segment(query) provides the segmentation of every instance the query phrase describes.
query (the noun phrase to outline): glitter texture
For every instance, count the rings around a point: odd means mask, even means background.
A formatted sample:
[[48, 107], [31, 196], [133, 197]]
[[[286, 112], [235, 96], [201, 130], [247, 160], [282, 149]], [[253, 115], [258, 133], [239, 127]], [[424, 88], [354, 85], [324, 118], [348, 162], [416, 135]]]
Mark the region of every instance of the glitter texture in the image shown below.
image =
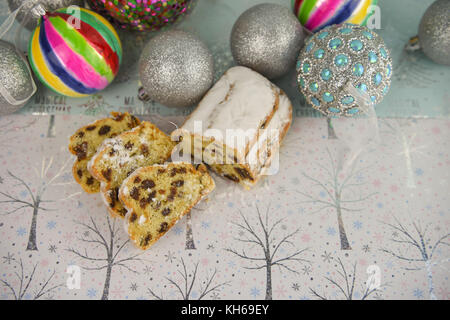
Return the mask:
[[297, 19], [289, 9], [280, 5], [274, 4], [261, 4], [253, 7], [244, 12], [238, 19], [233, 27], [231, 37], [231, 50], [236, 63], [250, 68], [260, 73], [270, 79], [277, 78], [287, 73], [294, 65], [299, 51], [303, 45], [305, 36], [301, 25]]
[[145, 91], [150, 98], [164, 105], [171, 107], [185, 107], [197, 104], [213, 83], [214, 73], [214, 64], [212, 55], [204, 43], [194, 35], [180, 30], [172, 30], [160, 34], [150, 40], [144, 49], [140, 60], [139, 69], [140, 80]]
[[[299, 87], [300, 91], [304, 94], [308, 102], [316, 109], [329, 116], [350, 116], [365, 111], [362, 103], [379, 103], [387, 92], [391, 82], [392, 70], [392, 62], [387, 49], [382, 38], [375, 34], [370, 33], [367, 27], [348, 24], [328, 26], [321, 33], [315, 34], [308, 40], [308, 44], [312, 44], [316, 50], [325, 49], [322, 59], [316, 59], [313, 51], [308, 52], [304, 48], [300, 53], [297, 64], [304, 67], [297, 70]], [[335, 46], [338, 42], [343, 45]], [[327, 34], [326, 38], [322, 34]], [[372, 35], [367, 38], [367, 34]], [[305, 70], [305, 65], [309, 67]], [[353, 90], [348, 89], [353, 86]]]
[[[36, 5], [40, 4], [44, 7], [46, 11], [53, 11], [62, 8], [68, 7], [72, 5], [76, 5], [82, 7], [84, 4], [84, 0], [26, 0], [27, 4], [22, 8], [17, 17], [18, 22], [23, 22], [26, 13]], [[40, 16], [31, 16], [25, 26], [27, 29], [31, 30], [36, 27], [39, 20]], [[16, 10], [25, 0], [8, 0], [8, 4], [11, 11]]]
[[439, 64], [450, 65], [450, 0], [438, 0], [429, 7], [422, 18], [419, 28], [419, 34], [418, 34], [421, 47], [423, 51], [430, 59]]
[[108, 18], [116, 25], [120, 28], [139, 31], [155, 31], [163, 29], [167, 27], [172, 26], [181, 21], [193, 8], [198, 0], [88, 0], [90, 7], [94, 10]]
[[[33, 93], [33, 80], [26, 64], [26, 60], [18, 54], [12, 45], [0, 39], [0, 83], [4, 89], [8, 92], [11, 97], [18, 101], [29, 99], [31, 94]], [[0, 93], [0, 116], [12, 113], [21, 108], [25, 104], [16, 105], [9, 103]]]

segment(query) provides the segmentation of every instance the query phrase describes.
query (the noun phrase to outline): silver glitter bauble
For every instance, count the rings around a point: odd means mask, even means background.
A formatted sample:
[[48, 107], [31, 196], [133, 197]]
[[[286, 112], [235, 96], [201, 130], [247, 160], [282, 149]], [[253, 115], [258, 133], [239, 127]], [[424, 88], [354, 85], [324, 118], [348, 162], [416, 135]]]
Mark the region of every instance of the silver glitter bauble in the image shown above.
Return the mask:
[[388, 50], [382, 38], [366, 27], [349, 24], [341, 24], [327, 27], [309, 38], [300, 53], [296, 68], [298, 76], [297, 80], [300, 90], [305, 96], [308, 102], [316, 109], [328, 116], [350, 116], [366, 112], [369, 107], [380, 102], [389, 90], [392, 72], [392, 61]]
[[31, 72], [24, 57], [18, 54], [14, 46], [0, 39], [0, 116], [6, 115], [14, 112], [21, 108], [28, 100], [35, 91], [35, 87]]
[[54, 11], [57, 9], [68, 7], [72, 5], [76, 5], [82, 7], [84, 6], [84, 0], [8, 0], [8, 4], [11, 11], [15, 10], [25, 2], [27, 2], [16, 17], [19, 22], [23, 21], [27, 13], [29, 14], [28, 20], [25, 25], [26, 29], [32, 30], [36, 27], [40, 17], [41, 16], [37, 14], [30, 10], [37, 5], [41, 4], [45, 10], [49, 12]]
[[260, 73], [270, 79], [277, 78], [287, 73], [294, 66], [299, 51], [303, 45], [305, 36], [301, 24], [289, 8], [275, 4], [261, 4], [253, 7], [244, 12], [234, 24], [231, 35], [231, 50], [236, 63], [250, 68]]
[[213, 83], [214, 71], [214, 64], [212, 55], [206, 45], [197, 37], [192, 34], [179, 30], [172, 30], [160, 34], [150, 40], [144, 49], [139, 62], [139, 76], [143, 87], [149, 98], [169, 107], [187, 107], [198, 103], [203, 96]]
[[427, 10], [422, 18], [419, 28], [419, 39], [420, 45], [423, 51], [430, 59], [439, 64], [450, 65], [450, 0], [437, 0]]

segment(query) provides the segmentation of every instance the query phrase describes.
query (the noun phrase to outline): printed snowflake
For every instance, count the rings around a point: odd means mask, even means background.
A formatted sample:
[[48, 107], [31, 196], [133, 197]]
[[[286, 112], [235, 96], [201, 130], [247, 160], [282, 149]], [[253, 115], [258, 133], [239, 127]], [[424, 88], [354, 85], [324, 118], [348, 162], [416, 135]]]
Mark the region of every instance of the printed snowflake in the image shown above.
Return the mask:
[[2, 262], [5, 263], [11, 264], [11, 262], [15, 260], [14, 255], [15, 254], [11, 254], [9, 251], [7, 254], [7, 255], [2, 257], [4, 261]]
[[91, 298], [93, 298], [97, 295], [97, 291], [93, 288], [89, 288], [87, 292], [87, 296]]
[[302, 270], [304, 274], [309, 275], [312, 271], [311, 267], [306, 265], [302, 268]]
[[300, 289], [300, 285], [297, 283], [293, 283], [291, 287], [294, 291], [299, 291]]
[[152, 268], [149, 266], [145, 266], [144, 271], [143, 269], [144, 274], [148, 275], [149, 274], [152, 272]]
[[261, 290], [255, 287], [253, 287], [250, 292], [251, 295], [255, 298], [260, 295], [261, 292], [259, 291]]
[[175, 257], [171, 251], [169, 250], [167, 254], [165, 255], [164, 255], [166, 259], [165, 261], [168, 262], [172, 263], [175, 258]]
[[130, 288], [130, 290], [135, 291], [137, 291], [138, 287], [137, 283], [131, 283]]
[[27, 232], [25, 228], [21, 227], [16, 231], [16, 232], [18, 236], [22, 236], [26, 235]]
[[215, 292], [214, 291], [211, 295], [211, 299], [214, 300], [220, 300], [220, 296], [219, 293]]
[[330, 263], [333, 258], [332, 259], [331, 253], [327, 253], [327, 251], [324, 251], [324, 252], [321, 256], [324, 262]]

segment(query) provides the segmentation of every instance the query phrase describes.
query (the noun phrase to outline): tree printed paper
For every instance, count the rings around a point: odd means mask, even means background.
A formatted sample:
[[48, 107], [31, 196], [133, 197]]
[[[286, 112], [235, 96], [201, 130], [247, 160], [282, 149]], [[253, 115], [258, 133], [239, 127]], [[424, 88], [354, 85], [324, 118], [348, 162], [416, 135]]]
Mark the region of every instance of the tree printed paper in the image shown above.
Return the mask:
[[[296, 118], [282, 146], [280, 157], [280, 170], [277, 175], [268, 177], [253, 190], [247, 191], [216, 176], [217, 189], [208, 199], [197, 206], [152, 247], [143, 253], [129, 242], [121, 221], [110, 217], [99, 194], [88, 195], [74, 182], [71, 170], [72, 157], [67, 150], [68, 139], [75, 130], [94, 119], [87, 116], [43, 116], [14, 115], [0, 118], [0, 145], [0, 299], [207, 299], [450, 299], [450, 200], [448, 196], [450, 165], [450, 121], [433, 119], [379, 119], [375, 127], [356, 119], [343, 123], [334, 120], [329, 123], [323, 118]], [[149, 117], [166, 132], [182, 122], [182, 117], [163, 118]], [[369, 139], [376, 128], [380, 137]], [[345, 134], [356, 135], [358, 139], [343, 138]], [[78, 288], [75, 275], [80, 270]]]

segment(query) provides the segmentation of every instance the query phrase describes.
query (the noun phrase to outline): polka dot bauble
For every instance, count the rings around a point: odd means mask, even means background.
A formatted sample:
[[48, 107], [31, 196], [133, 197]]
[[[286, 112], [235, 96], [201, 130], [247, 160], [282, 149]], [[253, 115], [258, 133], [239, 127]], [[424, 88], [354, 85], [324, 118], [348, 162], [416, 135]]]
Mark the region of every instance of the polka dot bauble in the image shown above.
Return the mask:
[[308, 102], [316, 109], [328, 116], [352, 116], [364, 113], [370, 106], [379, 103], [387, 93], [390, 86], [392, 73], [392, 61], [383, 39], [374, 32], [366, 27], [346, 23], [330, 26], [311, 36], [300, 53], [297, 63], [297, 77], [299, 90], [304, 94]]

